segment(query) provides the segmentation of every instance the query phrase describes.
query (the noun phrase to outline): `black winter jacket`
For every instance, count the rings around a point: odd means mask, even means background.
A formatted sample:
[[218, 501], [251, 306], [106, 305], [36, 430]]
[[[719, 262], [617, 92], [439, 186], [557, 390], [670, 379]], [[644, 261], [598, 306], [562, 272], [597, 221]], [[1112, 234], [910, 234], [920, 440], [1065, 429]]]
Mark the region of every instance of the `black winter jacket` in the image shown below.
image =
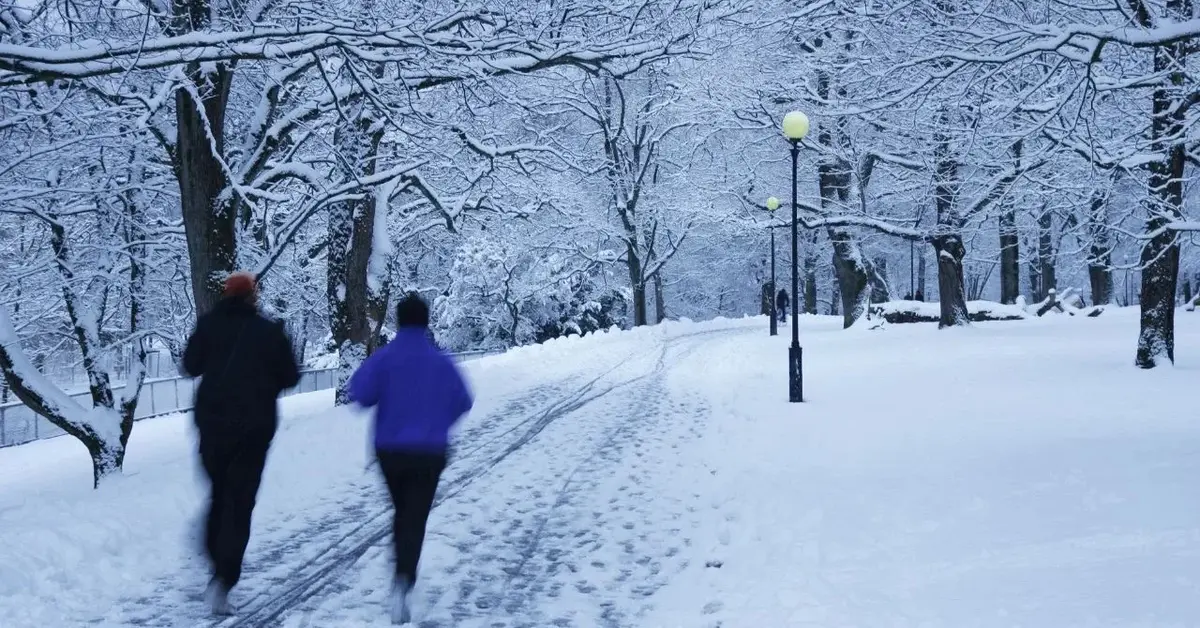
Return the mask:
[[200, 317], [185, 350], [183, 367], [188, 376], [201, 378], [195, 401], [195, 420], [203, 439], [206, 435], [232, 439], [252, 435], [269, 439], [274, 435], [278, 422], [277, 397], [284, 391], [297, 385], [300, 377], [291, 343], [280, 323], [271, 321], [259, 314], [254, 306], [240, 299], [224, 299], [210, 312]]

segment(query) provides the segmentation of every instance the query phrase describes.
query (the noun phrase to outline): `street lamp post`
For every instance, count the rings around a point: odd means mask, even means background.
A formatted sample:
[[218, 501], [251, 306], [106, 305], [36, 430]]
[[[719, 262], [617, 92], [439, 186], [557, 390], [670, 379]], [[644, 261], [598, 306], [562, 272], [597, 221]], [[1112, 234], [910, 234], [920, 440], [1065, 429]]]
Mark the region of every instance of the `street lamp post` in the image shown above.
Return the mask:
[[799, 342], [798, 315], [799, 295], [798, 242], [798, 209], [797, 186], [799, 143], [807, 134], [810, 128], [810, 121], [804, 113], [797, 111], [786, 113], [782, 122], [782, 132], [791, 145], [792, 173], [792, 222], [791, 226], [792, 236], [792, 340], [789, 350], [789, 401], [793, 403], [803, 402], [803, 383], [802, 350]]
[[[776, 225], [772, 224], [769, 227], [771, 243], [771, 277], [770, 284], [771, 288], [768, 297], [768, 304], [770, 311], [770, 327], [769, 336], [778, 336], [778, 309], [776, 306], [776, 296], [778, 289], [776, 279], [776, 260], [775, 229]], [[767, 199], [766, 205], [771, 215], [771, 221], [774, 222], [774, 217], [775, 211], [780, 207], [780, 202], [776, 197], [772, 196]]]

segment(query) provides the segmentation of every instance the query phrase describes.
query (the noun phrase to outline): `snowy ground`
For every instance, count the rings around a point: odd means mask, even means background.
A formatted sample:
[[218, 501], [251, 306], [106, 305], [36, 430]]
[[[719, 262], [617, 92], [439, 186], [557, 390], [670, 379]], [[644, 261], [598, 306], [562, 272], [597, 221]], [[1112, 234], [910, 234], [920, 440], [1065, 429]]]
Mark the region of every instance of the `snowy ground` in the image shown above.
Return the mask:
[[[1131, 367], [1137, 312], [1113, 310], [1096, 319], [1060, 318], [989, 324], [942, 332], [928, 324], [843, 332], [835, 319], [803, 320], [807, 404], [786, 404], [786, 337], [767, 338], [765, 320], [681, 324], [558, 342], [480, 360], [467, 367], [480, 402], [464, 428], [432, 518], [416, 606], [423, 627], [600, 626], [676, 627], [877, 626], [1184, 626], [1200, 624], [1200, 451], [1200, 424], [1191, 414], [1191, 388], [1200, 373], [1200, 315], [1180, 313], [1176, 368], [1143, 373]], [[187, 417], [170, 417], [137, 424], [124, 477], [92, 492], [83, 448], [66, 438], [0, 450], [0, 606], [3, 626], [382, 626], [388, 567], [386, 502], [370, 461], [365, 417], [330, 408], [330, 396], [320, 393], [285, 400], [286, 419], [268, 464], [243, 584], [235, 594], [240, 617], [217, 624], [204, 617], [199, 598], [206, 577], [190, 533], [203, 493]]]

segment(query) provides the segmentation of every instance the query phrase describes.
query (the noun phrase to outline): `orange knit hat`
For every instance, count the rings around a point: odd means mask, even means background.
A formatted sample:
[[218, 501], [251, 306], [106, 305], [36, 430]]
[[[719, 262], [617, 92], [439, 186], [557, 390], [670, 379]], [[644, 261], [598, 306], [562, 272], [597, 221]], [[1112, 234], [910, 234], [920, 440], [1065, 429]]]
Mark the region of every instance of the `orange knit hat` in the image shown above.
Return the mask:
[[255, 276], [248, 272], [241, 271], [231, 274], [226, 280], [224, 286], [224, 297], [245, 297], [254, 294], [257, 288], [257, 282]]

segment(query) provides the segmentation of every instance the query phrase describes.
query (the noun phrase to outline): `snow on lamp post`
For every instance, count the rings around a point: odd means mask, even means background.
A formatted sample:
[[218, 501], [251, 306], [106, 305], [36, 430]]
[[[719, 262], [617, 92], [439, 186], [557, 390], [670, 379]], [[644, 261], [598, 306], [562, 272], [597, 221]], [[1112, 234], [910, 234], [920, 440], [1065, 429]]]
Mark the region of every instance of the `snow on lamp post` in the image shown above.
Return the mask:
[[770, 312], [770, 323], [769, 336], [778, 336], [778, 310], [776, 300], [777, 291], [776, 272], [775, 219], [775, 213], [781, 205], [780, 201], [772, 195], [766, 202], [766, 206], [771, 216], [771, 222], [769, 226], [771, 246], [771, 271], [770, 288], [768, 296], [768, 305]]
[[792, 261], [792, 340], [789, 350], [789, 402], [796, 403], [803, 401], [803, 384], [802, 349], [799, 343], [798, 314], [798, 209], [797, 186], [799, 143], [809, 133], [810, 125], [808, 117], [802, 112], [795, 111], [785, 114], [782, 123], [782, 133], [791, 145], [792, 175]]

